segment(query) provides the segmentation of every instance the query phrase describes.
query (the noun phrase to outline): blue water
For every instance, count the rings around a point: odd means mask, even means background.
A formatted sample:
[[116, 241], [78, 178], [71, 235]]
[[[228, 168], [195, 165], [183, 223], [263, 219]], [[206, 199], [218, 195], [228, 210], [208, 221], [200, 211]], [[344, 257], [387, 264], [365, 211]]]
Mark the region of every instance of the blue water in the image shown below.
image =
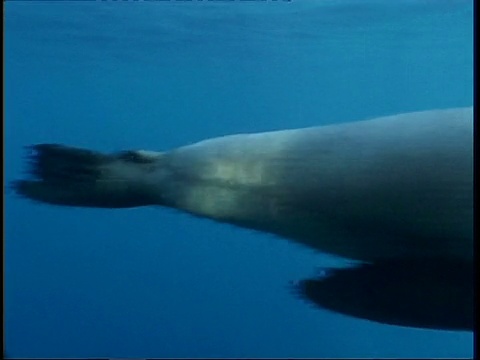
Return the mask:
[[[220, 135], [300, 127], [355, 120], [402, 112], [473, 105], [473, 1], [455, 0], [349, 0], [295, 0], [287, 1], [204, 1], [52, 2], [5, 2], [5, 182], [25, 176], [24, 145], [55, 142], [110, 152], [125, 149], [164, 150]], [[473, 357], [473, 333], [437, 331], [383, 325], [314, 308], [294, 297], [289, 290], [289, 282], [312, 277], [320, 266], [341, 265], [344, 260], [324, 255], [271, 236], [204, 220], [161, 208], [142, 208], [122, 210], [83, 209], [49, 206], [20, 199], [7, 189], [5, 207], [5, 354], [12, 357]]]

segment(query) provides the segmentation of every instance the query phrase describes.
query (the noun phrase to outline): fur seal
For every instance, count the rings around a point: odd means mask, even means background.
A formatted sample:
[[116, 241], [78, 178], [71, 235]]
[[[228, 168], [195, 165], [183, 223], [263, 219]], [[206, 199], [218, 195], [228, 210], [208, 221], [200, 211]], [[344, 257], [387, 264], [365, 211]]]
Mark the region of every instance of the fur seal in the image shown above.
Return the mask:
[[330, 277], [302, 281], [294, 288], [297, 295], [321, 307], [360, 318], [396, 325], [455, 330], [473, 330], [473, 107], [408, 113], [355, 122], [254, 134], [240, 134], [211, 139], [165, 152], [129, 151], [108, 154], [56, 144], [41, 144], [32, 146], [30, 179], [15, 181], [12, 185], [18, 194], [37, 201], [58, 205], [115, 208], [158, 205], [174, 208], [214, 220], [278, 235], [318, 250], [364, 262], [358, 267], [334, 271]]

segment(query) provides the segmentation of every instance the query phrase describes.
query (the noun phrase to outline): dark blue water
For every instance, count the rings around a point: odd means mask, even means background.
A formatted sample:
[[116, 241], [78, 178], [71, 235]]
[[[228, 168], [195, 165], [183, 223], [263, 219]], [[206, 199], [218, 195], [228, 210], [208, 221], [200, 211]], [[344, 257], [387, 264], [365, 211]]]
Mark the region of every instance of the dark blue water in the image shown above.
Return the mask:
[[[95, 2], [5, 2], [5, 181], [23, 177], [25, 144], [56, 142], [106, 151], [125, 149], [164, 150], [210, 137], [233, 133], [262, 131], [354, 120], [402, 112], [473, 105], [473, 2], [461, 0], [380, 1], [295, 0], [254, 2], [161, 1]], [[316, 309], [295, 298], [289, 290], [289, 282], [313, 276], [318, 266], [341, 265], [343, 260], [323, 255], [268, 235], [202, 220], [160, 208], [117, 210], [63, 208], [32, 203], [7, 191], [5, 209], [5, 336], [7, 357], [450, 357], [472, 357], [473, 333], [425, 330], [383, 325]]]

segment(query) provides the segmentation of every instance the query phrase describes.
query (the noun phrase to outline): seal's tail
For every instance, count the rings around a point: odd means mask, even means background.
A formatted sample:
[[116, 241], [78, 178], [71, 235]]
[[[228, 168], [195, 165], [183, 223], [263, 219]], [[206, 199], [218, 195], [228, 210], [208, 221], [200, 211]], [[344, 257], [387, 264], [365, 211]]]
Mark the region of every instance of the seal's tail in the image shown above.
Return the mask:
[[30, 162], [30, 174], [33, 179], [14, 181], [12, 185], [13, 189], [22, 196], [34, 200], [57, 205], [91, 207], [116, 208], [140, 206], [152, 204], [149, 197], [141, 186], [137, 186], [136, 180], [146, 162], [137, 162], [128, 154], [135, 154], [135, 152], [123, 152], [119, 154], [109, 155], [93, 151], [54, 144], [39, 144], [31, 147]]

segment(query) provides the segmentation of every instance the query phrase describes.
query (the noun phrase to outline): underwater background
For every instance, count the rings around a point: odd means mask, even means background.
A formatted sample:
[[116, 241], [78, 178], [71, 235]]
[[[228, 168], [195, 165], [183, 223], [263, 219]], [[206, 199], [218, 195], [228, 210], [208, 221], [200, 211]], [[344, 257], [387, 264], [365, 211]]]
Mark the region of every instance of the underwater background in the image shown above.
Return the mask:
[[314, 276], [322, 267], [345, 265], [345, 260], [317, 252], [269, 235], [197, 218], [167, 209], [152, 207], [119, 210], [54, 207], [21, 199], [8, 189], [8, 182], [25, 176], [27, 145], [38, 143], [60, 143], [109, 152], [127, 149], [166, 150], [208, 138], [235, 133], [256, 132], [351, 121], [410, 111], [473, 105], [473, 0], [406, 0], [176, 1], [4, 1], [5, 151], [4, 309], [5, 353], [7, 357], [444, 357], [473, 357], [473, 334], [469, 332], [439, 331], [384, 325], [318, 309], [292, 295], [291, 283]]

